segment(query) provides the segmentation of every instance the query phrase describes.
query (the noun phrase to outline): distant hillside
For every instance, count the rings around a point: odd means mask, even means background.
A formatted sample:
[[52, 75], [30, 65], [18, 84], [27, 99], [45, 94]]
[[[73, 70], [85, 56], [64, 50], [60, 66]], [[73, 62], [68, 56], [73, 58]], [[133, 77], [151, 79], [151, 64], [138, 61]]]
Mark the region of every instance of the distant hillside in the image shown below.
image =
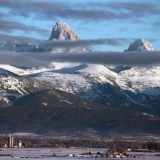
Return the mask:
[[133, 135], [144, 133], [160, 134], [160, 120], [152, 116], [126, 111], [124, 111], [104, 106], [78, 97], [74, 95], [57, 90], [46, 90], [42, 91], [28, 95], [18, 99], [12, 108], [0, 108], [0, 123], [1, 133], [14, 132], [31, 132], [44, 134], [51, 135], [56, 132], [56, 133], [65, 134], [75, 135], [79, 133], [87, 135], [88, 134], [96, 134], [105, 135], [113, 133], [116, 134]]

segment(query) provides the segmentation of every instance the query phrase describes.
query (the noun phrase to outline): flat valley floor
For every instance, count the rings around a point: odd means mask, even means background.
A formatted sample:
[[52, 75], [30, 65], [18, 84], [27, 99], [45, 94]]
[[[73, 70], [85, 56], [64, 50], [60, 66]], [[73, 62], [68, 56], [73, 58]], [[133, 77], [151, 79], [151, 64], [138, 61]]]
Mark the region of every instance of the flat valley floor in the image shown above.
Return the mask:
[[[54, 154], [63, 156], [64, 155], [73, 154], [77, 155], [83, 153], [88, 153], [89, 151], [93, 152], [97, 152], [104, 153], [108, 149], [74, 149], [54, 148], [44, 148], [46, 149], [38, 148], [4, 148], [6, 149], [1, 148], [0, 151], [0, 159], [7, 160], [13, 160], [28, 159], [32, 159], [43, 160], [41, 159], [48, 160], [52, 160], [50, 159], [57, 160], [61, 159], [63, 160], [67, 159], [76, 160], [78, 159], [81, 160], [91, 159], [89, 160], [98, 159], [103, 159], [101, 158], [97, 158], [85, 157], [79, 158], [81, 157], [53, 157]], [[159, 160], [160, 158], [160, 156], [155, 156], [155, 154], [159, 154], [159, 152], [144, 153], [142, 152], [127, 152], [130, 154], [143, 154], [146, 156], [139, 158], [132, 158], [135, 159], [140, 159], [155, 160]], [[104, 159], [112, 160], [117, 158], [103, 158]], [[130, 160], [132, 159], [127, 159]], [[5, 155], [7, 156], [4, 156]]]

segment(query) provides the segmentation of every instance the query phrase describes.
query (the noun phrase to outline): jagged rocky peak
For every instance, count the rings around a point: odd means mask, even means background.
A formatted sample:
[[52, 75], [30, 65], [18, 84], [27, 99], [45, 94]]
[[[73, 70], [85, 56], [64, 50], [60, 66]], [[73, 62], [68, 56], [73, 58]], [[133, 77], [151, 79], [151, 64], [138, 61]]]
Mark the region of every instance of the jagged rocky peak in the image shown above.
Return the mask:
[[66, 24], [62, 22], [56, 22], [54, 26], [53, 27], [50, 38], [48, 39], [51, 40], [55, 40], [53, 39], [58, 40], [80, 40], [80, 37]]
[[152, 46], [147, 40], [143, 39], [138, 39], [134, 41], [129, 45], [128, 49], [124, 50], [125, 51], [155, 51], [155, 50]]
[[[62, 22], [56, 22], [54, 26], [53, 27], [50, 38], [49, 37], [49, 41], [60, 40], [81, 40], [81, 39], [67, 24]], [[49, 48], [48, 47], [47, 51], [51, 51], [52, 53], [65, 52], [76, 52], [83, 53], [91, 51], [89, 48], [77, 47], [66, 48], [64, 47], [60, 48], [56, 47], [58, 48], [51, 48], [53, 47]], [[44, 51], [46, 51], [43, 46], [39, 46], [39, 50], [40, 49]]]

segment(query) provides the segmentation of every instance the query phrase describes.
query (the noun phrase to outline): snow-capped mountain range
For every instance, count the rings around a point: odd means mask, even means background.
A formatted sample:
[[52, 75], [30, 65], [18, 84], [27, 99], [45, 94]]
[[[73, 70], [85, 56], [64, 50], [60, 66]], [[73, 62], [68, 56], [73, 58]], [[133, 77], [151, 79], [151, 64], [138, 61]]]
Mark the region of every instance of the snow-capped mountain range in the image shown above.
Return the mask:
[[[1, 68], [8, 71], [18, 75], [19, 79], [34, 80], [49, 84], [56, 88], [79, 96], [105, 105], [118, 108], [151, 113], [152, 114], [160, 116], [160, 108], [159, 110], [160, 102], [160, 66], [139, 67], [119, 66], [88, 64], [72, 63], [66, 62], [64, 63], [56, 62], [51, 64], [47, 67], [42, 68], [23, 69], [15, 67], [8, 65], [0, 65], [0, 69]], [[79, 40], [80, 38], [69, 26], [61, 22], [57, 22], [54, 26], [49, 40], [60, 40], [64, 39], [75, 40]], [[139, 39], [131, 43], [126, 51], [138, 51], [149, 50], [153, 51], [155, 50], [149, 42], [143, 39]], [[7, 84], [9, 84], [13, 90], [15, 84], [13, 84], [15, 77], [15, 76], [7, 77]], [[10, 90], [3, 90], [1, 85], [1, 93], [10, 93]], [[22, 93], [17, 91], [16, 94], [22, 95], [30, 93], [27, 91]], [[4, 80], [6, 77], [1, 74], [2, 84], [5, 85]], [[27, 84], [21, 80], [21, 86], [26, 86]], [[74, 49], [79, 52], [85, 49], [80, 48], [80, 50]], [[52, 50], [52, 52], [56, 52], [56, 50]]]
[[49, 71], [40, 73], [33, 75], [33, 78], [42, 81], [46, 81], [52, 84], [56, 88], [71, 93], [78, 95], [82, 97], [105, 105], [114, 107], [131, 109], [135, 110], [134, 106], [139, 109], [145, 108], [150, 109], [156, 107], [160, 104], [159, 95], [160, 97], [160, 89], [159, 85], [160, 77], [160, 67], [140, 68], [133, 67], [127, 70], [122, 70], [121, 72], [117, 73], [109, 69], [109, 66], [88, 64], [53, 63], [54, 70]]

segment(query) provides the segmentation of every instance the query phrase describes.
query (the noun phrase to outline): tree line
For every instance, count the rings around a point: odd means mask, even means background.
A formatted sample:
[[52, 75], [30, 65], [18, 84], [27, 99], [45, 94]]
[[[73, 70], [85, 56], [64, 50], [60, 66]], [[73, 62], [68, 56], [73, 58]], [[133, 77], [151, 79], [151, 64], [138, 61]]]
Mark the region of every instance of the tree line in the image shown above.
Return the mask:
[[[107, 148], [112, 150], [117, 148], [118, 146], [123, 148], [126, 149], [130, 148], [130, 149], [134, 150], [143, 149], [156, 150], [156, 151], [160, 150], [160, 142], [148, 141], [149, 142], [139, 141], [135, 141], [117, 140], [110, 141], [104, 140], [95, 140], [77, 139], [71, 139], [67, 140], [61, 139], [57, 139], [50, 137], [14, 137], [14, 146], [18, 146], [19, 141], [23, 142], [22, 143], [22, 146], [28, 148], [61, 148], [59, 147], [67, 148], [71, 147], [90, 148]], [[8, 138], [4, 136], [1, 136], [0, 139], [0, 147], [4, 147], [4, 145], [8, 143]]]

